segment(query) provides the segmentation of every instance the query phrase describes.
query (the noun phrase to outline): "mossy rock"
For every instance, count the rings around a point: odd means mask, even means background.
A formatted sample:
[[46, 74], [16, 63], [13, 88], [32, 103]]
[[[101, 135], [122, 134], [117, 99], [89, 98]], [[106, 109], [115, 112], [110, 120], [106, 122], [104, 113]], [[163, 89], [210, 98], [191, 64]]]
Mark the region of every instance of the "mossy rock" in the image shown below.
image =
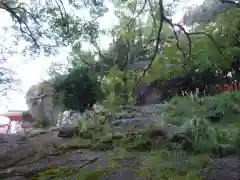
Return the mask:
[[58, 180], [68, 178], [75, 176], [79, 177], [79, 180], [100, 180], [100, 178], [107, 176], [112, 173], [112, 168], [100, 168], [93, 171], [85, 171], [84, 169], [80, 168], [76, 168], [58, 167], [53, 167], [47, 170], [41, 171], [36, 174], [32, 177], [30, 178], [33, 180], [50, 180], [48, 179], [54, 180]]
[[110, 150], [114, 149], [114, 146], [112, 144], [102, 143], [98, 142], [100, 143], [98, 143], [90, 148], [90, 150], [97, 150], [101, 151]]
[[36, 174], [32, 177], [30, 178], [33, 180], [47, 180], [51, 179], [52, 180], [56, 180], [63, 179], [72, 175], [78, 173], [79, 169], [73, 169], [65, 167], [52, 167], [46, 170], [42, 171], [41, 171]]
[[83, 173], [83, 177], [81, 177], [81, 180], [100, 180], [100, 179], [109, 175], [112, 173], [112, 169], [110, 168], [99, 168], [99, 169], [92, 171], [90, 171]]

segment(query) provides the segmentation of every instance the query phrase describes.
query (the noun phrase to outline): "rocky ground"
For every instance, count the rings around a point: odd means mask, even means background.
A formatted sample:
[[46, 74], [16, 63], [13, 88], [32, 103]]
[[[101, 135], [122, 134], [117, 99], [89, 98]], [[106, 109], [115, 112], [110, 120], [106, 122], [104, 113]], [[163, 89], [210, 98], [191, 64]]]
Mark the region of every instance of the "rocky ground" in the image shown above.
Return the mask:
[[[90, 151], [81, 149], [79, 150], [71, 150], [67, 152], [63, 153], [53, 150], [57, 150], [56, 146], [62, 144], [67, 143], [65, 139], [58, 138], [51, 134], [44, 134], [37, 137], [32, 138], [28, 139], [15, 135], [1, 135], [1, 145], [0, 164], [1, 170], [0, 175], [1, 179], [28, 179], [34, 175], [37, 172], [53, 168], [60, 167], [77, 168], [75, 169], [83, 168], [86, 170], [96, 170], [99, 168], [109, 168], [114, 157], [111, 151], [107, 152], [99, 151]], [[129, 168], [137, 166], [138, 161], [142, 158], [144, 153], [134, 153], [126, 159], [116, 159], [117, 165], [125, 168], [129, 167]], [[109, 175], [107, 179], [134, 179], [135, 173], [130, 171], [119, 172]], [[64, 176], [70, 179], [78, 179], [77, 175], [67, 172], [70, 174], [65, 174]]]
[[[57, 136], [56, 132], [47, 132], [49, 133], [42, 134], [32, 137], [27, 137], [22, 135], [6, 134], [0, 134], [0, 179], [13, 180], [37, 179], [41, 180], [48, 179], [70, 179], [93, 180], [97, 179], [112, 180], [129, 180], [154, 179], [149, 176], [152, 172], [146, 171], [147, 167], [146, 163], [152, 154], [148, 151], [136, 151], [126, 152], [121, 150], [104, 148], [93, 148], [87, 143], [76, 142], [77, 140], [73, 138], [61, 138]], [[206, 161], [202, 162], [201, 168], [205, 169], [201, 173], [203, 179], [210, 180], [218, 179], [219, 180], [240, 180], [240, 156], [236, 155], [217, 159], [210, 158]], [[129, 124], [135, 123], [139, 125], [148, 122], [155, 122], [157, 115], [158, 117], [157, 109], [160, 107], [146, 106], [146, 107], [135, 109], [133, 114], [130, 112], [120, 115], [119, 120], [114, 122], [117, 130], [126, 131]], [[173, 160], [177, 163], [187, 160], [185, 156], [180, 156], [181, 159]], [[155, 171], [155, 179], [159, 179], [159, 178], [168, 179], [167, 177], [157, 176]], [[187, 179], [180, 175], [174, 179]], [[192, 179], [202, 179], [194, 176]], [[159, 162], [154, 162], [158, 165], [161, 164], [160, 160]], [[169, 176], [173, 174], [172, 172]]]

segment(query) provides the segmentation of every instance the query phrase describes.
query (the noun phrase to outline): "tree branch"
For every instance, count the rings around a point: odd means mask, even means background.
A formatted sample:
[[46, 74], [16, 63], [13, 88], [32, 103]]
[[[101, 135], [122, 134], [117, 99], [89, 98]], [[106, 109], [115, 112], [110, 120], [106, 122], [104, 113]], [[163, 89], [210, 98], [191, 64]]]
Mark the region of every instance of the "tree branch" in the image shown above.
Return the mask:
[[[164, 21], [165, 22], [171, 26], [174, 33], [175, 38], [177, 42], [176, 43], [177, 47], [182, 53], [185, 62], [182, 66], [186, 66], [191, 58], [192, 52], [192, 41], [190, 36], [197, 35], [204, 35], [208, 37], [212, 42], [217, 49], [220, 54], [226, 59], [227, 59], [222, 52], [220, 48], [215, 41], [213, 37], [206, 32], [194, 32], [188, 33], [182, 25], [178, 24], [173, 24], [171, 20], [167, 18], [164, 14], [164, 8], [162, 2], [162, 0], [159, 0], [158, 4], [160, 9], [160, 25], [158, 29], [157, 36], [157, 40], [154, 53], [150, 59], [150, 62], [148, 66], [143, 72], [142, 76], [139, 79], [136, 84], [139, 84], [142, 79], [145, 75], [148, 70], [150, 69], [157, 54], [159, 46], [160, 40], [160, 36], [162, 29]], [[181, 48], [178, 36], [176, 31], [174, 28], [175, 26], [179, 28], [184, 34], [186, 37], [188, 41], [188, 53], [184, 52], [185, 51]], [[227, 3], [227, 1], [224, 2]], [[154, 21], [154, 16], [153, 19]]]
[[[36, 45], [37, 49], [40, 49], [39, 44], [38, 46], [37, 40], [34, 36], [34, 35], [30, 29], [27, 23], [19, 16], [18, 16], [14, 10], [15, 10], [19, 7], [14, 8], [10, 7], [11, 6], [6, 3], [2, 1], [0, 3], [0, 9], [3, 9], [10, 13], [10, 14], [13, 18], [14, 19], [18, 22], [20, 30], [22, 34], [26, 34], [31, 38], [35, 45]], [[27, 30], [28, 31], [23, 30], [22, 24], [23, 25], [24, 25]]]

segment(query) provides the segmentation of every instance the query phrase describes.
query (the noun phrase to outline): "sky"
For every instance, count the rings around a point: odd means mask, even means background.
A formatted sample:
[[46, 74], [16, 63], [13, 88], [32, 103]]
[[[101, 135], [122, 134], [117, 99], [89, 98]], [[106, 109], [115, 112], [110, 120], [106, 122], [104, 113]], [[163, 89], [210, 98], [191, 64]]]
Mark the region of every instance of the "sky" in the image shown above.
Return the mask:
[[[0, 97], [1, 102], [0, 107], [0, 113], [8, 112], [6, 111], [11, 110], [28, 110], [25, 100], [25, 94], [30, 87], [35, 84], [40, 82], [44, 79], [49, 79], [47, 71], [52, 62], [58, 62], [62, 63], [66, 62], [67, 56], [69, 49], [67, 48], [62, 48], [59, 55], [54, 57], [47, 57], [41, 56], [34, 60], [31, 60], [26, 63], [24, 56], [19, 55], [9, 58], [6, 66], [16, 71], [18, 77], [21, 81], [20, 87], [21, 91], [8, 91], [8, 97]], [[100, 20], [100, 24], [101, 28], [111, 28], [118, 22], [114, 16], [113, 8], [112, 4], [107, 1], [106, 4], [110, 11], [104, 15]], [[198, 0], [197, 2], [193, 0], [189, 0], [187, 4], [183, 4], [179, 11], [173, 18], [173, 22], [179, 22], [183, 16], [184, 12], [181, 8], [186, 5], [188, 6], [193, 4], [200, 5], [204, 0]], [[11, 20], [7, 13], [0, 10], [0, 27]], [[106, 37], [101, 37], [101, 46], [104, 47], [108, 46], [109, 42], [110, 42], [110, 38]], [[84, 12], [81, 14], [84, 15]]]

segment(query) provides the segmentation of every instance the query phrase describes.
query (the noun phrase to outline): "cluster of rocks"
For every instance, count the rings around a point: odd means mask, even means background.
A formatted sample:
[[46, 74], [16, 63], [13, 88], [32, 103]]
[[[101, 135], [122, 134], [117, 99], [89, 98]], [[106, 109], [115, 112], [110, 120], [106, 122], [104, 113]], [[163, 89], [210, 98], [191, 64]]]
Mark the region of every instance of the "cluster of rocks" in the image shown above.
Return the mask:
[[[111, 155], [111, 151], [91, 151], [87, 149], [78, 149], [74, 148], [65, 152], [61, 147], [69, 143], [71, 139], [58, 137], [54, 132], [46, 131], [46, 132], [37, 136], [28, 137], [24, 136], [8, 134], [9, 135], [0, 135], [0, 178], [4, 180], [16, 179], [23, 180], [28, 179], [37, 173], [56, 167], [56, 168], [65, 167], [77, 169], [82, 168], [86, 171], [95, 171], [100, 168], [109, 168], [109, 164], [114, 161], [117, 167], [114, 172], [103, 177], [102, 179], [115, 180], [129, 179], [134, 180], [144, 180], [145, 178], [138, 177], [138, 170], [142, 164], [150, 155], [148, 152], [136, 152], [131, 153], [125, 158], [117, 158], [115, 154]], [[116, 115], [116, 119], [112, 121], [114, 127], [114, 131], [119, 131], [124, 132], [129, 130], [133, 124], [140, 128], [147, 124], [163, 124], [159, 118], [159, 109], [163, 107], [162, 103], [157, 105], [150, 105], [129, 109]], [[209, 161], [205, 169], [204, 179], [207, 180], [221, 179], [226, 180], [237, 180], [240, 176], [239, 167], [240, 169], [240, 161], [239, 156], [235, 156], [227, 157]], [[150, 132], [149, 136], [154, 139], [157, 137], [169, 137], [181, 133], [181, 129], [175, 127], [167, 131], [166, 128], [162, 132], [160, 129], [156, 129]], [[74, 120], [80, 117], [80, 114], [70, 111], [60, 113], [62, 116], [61, 121], [58, 122], [58, 126], [65, 124], [72, 124]], [[71, 179], [77, 179], [79, 175], [74, 174], [64, 177], [60, 177], [58, 178]]]
[[[109, 161], [112, 161], [108, 152], [94, 152], [87, 150], [75, 150], [65, 153], [60, 153], [55, 149], [71, 140], [65, 137], [72, 137], [75, 126], [72, 125], [78, 120], [82, 118], [88, 118], [94, 111], [90, 111], [83, 114], [69, 110], [64, 112], [59, 106], [54, 106], [53, 101], [54, 90], [50, 83], [45, 82], [32, 86], [27, 93], [26, 98], [30, 113], [33, 118], [25, 118], [26, 121], [32, 125], [39, 123], [40, 120], [47, 119], [51, 128], [44, 131], [37, 136], [24, 136], [8, 134], [0, 135], [0, 179], [26, 179], [36, 172], [45, 170], [51, 167], [60, 167], [67, 166], [71, 168], [81, 168], [95, 170], [101, 167], [109, 166]], [[154, 104], [154, 93], [150, 93], [152, 97], [143, 101], [153, 105], [140, 106], [125, 110], [117, 114], [113, 117], [109, 116], [111, 120], [113, 131], [123, 133], [128, 132], [133, 126], [141, 129], [147, 125], [164, 125], [165, 122], [161, 118], [160, 110], [165, 104]], [[212, 161], [208, 164], [205, 175], [205, 180], [223, 179], [226, 180], [235, 180], [240, 179], [240, 160], [238, 155], [227, 157]], [[178, 138], [183, 138], [189, 142], [192, 142], [185, 137], [184, 138], [181, 128], [171, 126], [169, 129], [166, 125], [164, 131], [157, 129], [152, 130], [149, 134], [153, 140], [159, 141], [159, 137], [171, 139]], [[118, 162], [122, 167], [126, 169], [126, 165], [137, 167], [135, 160], [140, 162], [150, 154], [142, 152], [138, 154], [131, 154], [131, 158], [124, 159]], [[115, 172], [112, 174], [102, 179], [134, 179], [138, 180], [144, 178], [138, 178], [133, 170], [126, 170], [119, 172]], [[95, 107], [95, 112], [102, 111]], [[51, 131], [58, 131], [57, 135]], [[161, 98], [158, 92], [158, 100]], [[73, 179], [76, 177], [70, 177], [67, 179]], [[109, 115], [104, 114], [105, 118]]]
[[[25, 125], [26, 128], [32, 127], [43, 122], [40, 121], [47, 121], [47, 124], [52, 127], [55, 126], [61, 126], [65, 124], [70, 125], [76, 120], [89, 116], [94, 111], [87, 111], [83, 113], [75, 112], [71, 110], [67, 111], [63, 111], [60, 106], [54, 104], [54, 95], [55, 91], [50, 82], [43, 82], [38, 84], [34, 85], [27, 91], [26, 96], [26, 103], [28, 107], [31, 118], [24, 117]], [[137, 93], [140, 99], [143, 96], [141, 104], [154, 104], [160, 101], [160, 94], [153, 89], [147, 85], [143, 85], [138, 88]]]
[[[64, 113], [62, 108], [58, 105], [53, 104], [54, 100], [55, 91], [51, 83], [46, 81], [32, 86], [26, 93], [26, 103], [28, 107], [30, 113], [34, 120], [31, 124], [38, 124], [40, 121], [47, 120], [49, 125], [52, 126], [58, 125], [62, 123], [62, 116], [67, 114], [76, 118], [81, 116], [81, 114], [77, 112]], [[183, 91], [195, 90], [198, 87], [202, 87], [203, 92], [204, 87], [200, 84], [193, 83], [192, 76], [188, 77], [173, 77], [168, 82], [164, 82], [157, 80], [149, 84], [143, 83], [138, 84], [135, 89], [135, 94], [137, 99], [138, 105], [146, 105], [162, 103], [165, 100], [167, 100], [174, 95], [178, 94]], [[72, 119], [73, 117], [69, 118]]]

